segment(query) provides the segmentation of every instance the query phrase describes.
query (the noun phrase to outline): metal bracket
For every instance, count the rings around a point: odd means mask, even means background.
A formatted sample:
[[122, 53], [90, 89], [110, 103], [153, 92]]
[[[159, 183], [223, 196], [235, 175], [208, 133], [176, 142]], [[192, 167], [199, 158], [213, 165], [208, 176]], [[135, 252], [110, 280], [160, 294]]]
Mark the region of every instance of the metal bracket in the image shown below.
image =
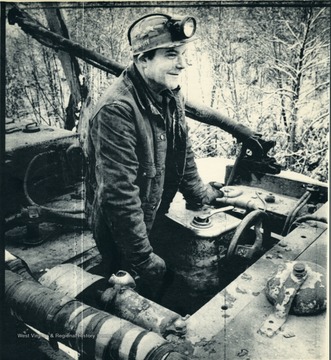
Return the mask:
[[282, 287], [280, 287], [277, 299], [274, 305], [275, 309], [274, 313], [270, 314], [264, 322], [258, 332], [263, 335], [270, 337], [274, 336], [276, 333], [286, 321], [293, 301], [298, 291], [307, 278], [307, 273], [305, 270], [305, 266], [301, 263], [296, 263], [293, 267], [293, 271], [289, 274]]

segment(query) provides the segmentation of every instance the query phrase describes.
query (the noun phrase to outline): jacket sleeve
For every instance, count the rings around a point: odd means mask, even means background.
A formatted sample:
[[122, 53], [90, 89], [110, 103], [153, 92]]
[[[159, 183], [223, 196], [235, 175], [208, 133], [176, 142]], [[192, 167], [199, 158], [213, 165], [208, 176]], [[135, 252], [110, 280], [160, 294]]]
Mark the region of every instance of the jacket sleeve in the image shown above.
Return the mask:
[[95, 171], [97, 185], [96, 196], [103, 215], [112, 231], [115, 243], [124, 250], [126, 259], [134, 265], [140, 263], [146, 259], [152, 251], [148, 238], [143, 212], [139, 195], [139, 187], [135, 184], [139, 165], [135, 150], [137, 143], [135, 125], [127, 108], [118, 103], [110, 105], [103, 106], [92, 121], [90, 136], [94, 145], [96, 162]]

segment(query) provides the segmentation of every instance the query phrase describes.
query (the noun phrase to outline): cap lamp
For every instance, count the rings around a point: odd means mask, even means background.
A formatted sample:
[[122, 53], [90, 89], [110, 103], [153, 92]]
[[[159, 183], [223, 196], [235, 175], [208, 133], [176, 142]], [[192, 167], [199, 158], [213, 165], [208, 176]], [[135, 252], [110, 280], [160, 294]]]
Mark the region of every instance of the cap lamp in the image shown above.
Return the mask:
[[178, 16], [174, 17], [164, 14], [149, 14], [135, 21], [130, 27], [128, 31], [128, 38], [134, 55], [155, 49], [162, 48], [169, 48], [179, 46], [188, 42], [196, 39], [194, 36], [196, 29], [196, 22], [195, 18], [190, 16], [180, 17]]

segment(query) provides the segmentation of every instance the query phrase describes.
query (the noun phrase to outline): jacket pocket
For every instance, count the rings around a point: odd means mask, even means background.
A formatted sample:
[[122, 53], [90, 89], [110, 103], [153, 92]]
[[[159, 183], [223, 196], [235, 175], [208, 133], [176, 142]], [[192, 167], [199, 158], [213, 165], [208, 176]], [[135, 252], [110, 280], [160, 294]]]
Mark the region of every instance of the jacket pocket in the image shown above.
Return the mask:
[[148, 164], [142, 164], [140, 165], [139, 174], [138, 186], [140, 187], [140, 196], [141, 200], [143, 203], [148, 202], [150, 197], [151, 193], [152, 182], [156, 175], [156, 169], [154, 164], [150, 163]]

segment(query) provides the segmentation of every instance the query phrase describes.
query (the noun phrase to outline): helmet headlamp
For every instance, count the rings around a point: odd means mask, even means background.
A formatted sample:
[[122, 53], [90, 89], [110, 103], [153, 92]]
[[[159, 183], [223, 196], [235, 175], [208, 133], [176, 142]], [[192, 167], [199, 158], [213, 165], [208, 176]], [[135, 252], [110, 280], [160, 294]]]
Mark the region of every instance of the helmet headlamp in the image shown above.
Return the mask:
[[187, 16], [186, 17], [178, 19], [171, 18], [169, 19], [168, 24], [169, 30], [172, 36], [173, 40], [179, 40], [188, 39], [192, 37], [195, 33], [196, 29], [196, 22], [195, 18]]
[[194, 40], [193, 36], [194, 36], [196, 29], [196, 19], [190, 16], [180, 17], [172, 17], [166, 14], [149, 14], [135, 21], [130, 27], [128, 31], [128, 36], [129, 42], [132, 47], [133, 53], [135, 55], [155, 49], [162, 48], [166, 48], [179, 46], [187, 42]]

